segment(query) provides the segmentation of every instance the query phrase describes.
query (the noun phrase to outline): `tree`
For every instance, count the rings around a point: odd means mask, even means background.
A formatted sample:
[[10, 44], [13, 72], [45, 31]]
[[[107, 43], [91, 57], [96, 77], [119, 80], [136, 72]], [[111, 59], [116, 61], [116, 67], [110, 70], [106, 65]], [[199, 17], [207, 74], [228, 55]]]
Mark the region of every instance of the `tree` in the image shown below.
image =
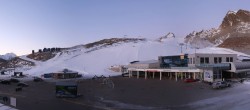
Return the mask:
[[45, 48], [44, 47], [43, 52], [47, 52], [47, 48]]
[[51, 48], [51, 52], [54, 52], [55, 50], [55, 48]]
[[33, 49], [32, 52], [33, 56], [35, 52]]
[[41, 53], [42, 53], [42, 49], [39, 49], [38, 52]]

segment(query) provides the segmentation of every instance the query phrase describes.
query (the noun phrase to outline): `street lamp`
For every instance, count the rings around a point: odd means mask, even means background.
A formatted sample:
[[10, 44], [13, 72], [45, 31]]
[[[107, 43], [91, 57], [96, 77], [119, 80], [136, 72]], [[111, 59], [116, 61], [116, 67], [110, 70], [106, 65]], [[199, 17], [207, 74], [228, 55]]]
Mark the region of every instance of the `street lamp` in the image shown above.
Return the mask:
[[184, 43], [180, 43], [179, 45], [181, 48], [181, 53], [183, 53], [182, 50], [182, 46], [184, 46]]

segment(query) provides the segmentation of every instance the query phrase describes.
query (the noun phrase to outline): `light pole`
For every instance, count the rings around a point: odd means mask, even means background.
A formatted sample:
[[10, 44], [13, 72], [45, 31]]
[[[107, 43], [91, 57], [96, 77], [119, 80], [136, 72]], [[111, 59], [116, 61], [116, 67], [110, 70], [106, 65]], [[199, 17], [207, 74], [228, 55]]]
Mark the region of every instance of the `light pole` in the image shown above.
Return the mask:
[[180, 43], [179, 45], [181, 48], [181, 53], [183, 53], [182, 50], [182, 46], [184, 46], [184, 43]]

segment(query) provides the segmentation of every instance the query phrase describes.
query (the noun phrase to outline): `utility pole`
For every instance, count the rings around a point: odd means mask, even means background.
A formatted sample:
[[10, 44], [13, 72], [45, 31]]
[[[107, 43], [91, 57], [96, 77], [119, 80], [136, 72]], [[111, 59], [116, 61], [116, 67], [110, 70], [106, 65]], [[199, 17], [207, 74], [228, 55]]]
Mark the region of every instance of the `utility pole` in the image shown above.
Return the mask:
[[183, 53], [182, 50], [182, 46], [184, 46], [184, 43], [180, 43], [179, 45], [181, 48], [181, 53]]

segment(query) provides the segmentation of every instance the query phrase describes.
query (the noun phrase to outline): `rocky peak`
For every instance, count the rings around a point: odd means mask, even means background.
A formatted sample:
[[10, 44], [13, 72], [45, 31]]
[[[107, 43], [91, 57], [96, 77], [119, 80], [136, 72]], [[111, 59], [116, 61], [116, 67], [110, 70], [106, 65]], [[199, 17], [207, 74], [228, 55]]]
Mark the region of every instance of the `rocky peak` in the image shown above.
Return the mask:
[[245, 10], [241, 10], [241, 8], [237, 13], [236, 15], [239, 16], [240, 20], [243, 22], [250, 22], [250, 12]]
[[232, 11], [228, 11], [222, 22], [221, 26], [220, 24], [220, 29], [227, 29], [231, 27], [237, 26], [239, 23], [244, 22], [250, 22], [250, 12], [245, 10], [239, 9], [241, 10], [236, 11], [238, 12]]
[[175, 38], [175, 34], [171, 32], [169, 32], [169, 33], [164, 36], [163, 36], [156, 40], [160, 41], [158, 42], [163, 42], [168, 39], [172, 39]]

